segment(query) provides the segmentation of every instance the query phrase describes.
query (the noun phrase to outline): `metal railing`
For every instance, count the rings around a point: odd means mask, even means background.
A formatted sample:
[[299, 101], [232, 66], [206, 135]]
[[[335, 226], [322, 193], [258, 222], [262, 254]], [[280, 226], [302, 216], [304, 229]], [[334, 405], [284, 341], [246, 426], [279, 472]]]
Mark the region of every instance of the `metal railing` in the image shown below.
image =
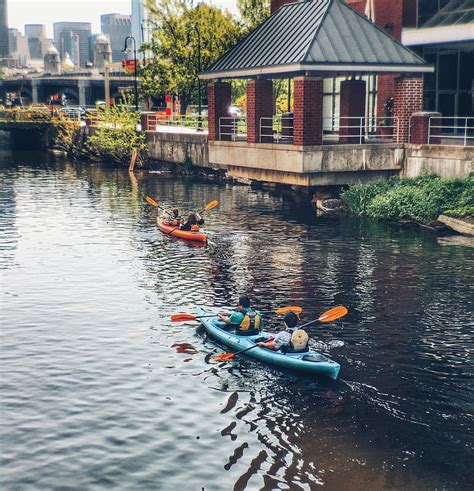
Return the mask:
[[204, 129], [208, 129], [208, 122], [207, 117], [201, 116], [201, 126], [199, 123], [199, 115], [191, 116], [177, 116], [171, 117], [167, 116], [163, 113], [149, 113], [145, 115], [148, 131], [158, 131], [160, 126], [168, 126], [179, 127], [194, 128], [196, 129], [200, 127]]
[[260, 118], [259, 135], [259, 142], [262, 143], [293, 144], [293, 116], [276, 115], [271, 117], [264, 117]]
[[331, 117], [323, 118], [323, 144], [339, 143], [356, 144], [372, 144], [399, 143], [399, 119], [395, 117], [347, 117]]
[[219, 140], [241, 141], [245, 141], [247, 137], [247, 121], [246, 117], [240, 116], [234, 117], [228, 116], [230, 117], [219, 117]]
[[428, 144], [456, 145], [465, 147], [474, 145], [474, 117], [461, 117], [431, 116], [428, 121]]

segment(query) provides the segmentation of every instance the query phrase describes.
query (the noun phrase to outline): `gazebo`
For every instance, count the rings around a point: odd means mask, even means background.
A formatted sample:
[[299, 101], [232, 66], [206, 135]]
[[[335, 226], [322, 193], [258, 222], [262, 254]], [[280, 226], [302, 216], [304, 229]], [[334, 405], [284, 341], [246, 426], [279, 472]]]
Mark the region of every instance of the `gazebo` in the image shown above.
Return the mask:
[[[350, 143], [354, 135], [361, 135], [365, 117], [366, 83], [361, 77], [368, 75], [397, 74], [393, 104], [393, 119], [396, 123], [396, 142], [401, 143], [408, 142], [410, 123], [413, 114], [422, 110], [423, 96], [423, 74], [433, 72], [434, 68], [341, 0], [307, 0], [284, 4], [265, 21], [222, 57], [207, 71], [199, 75], [201, 79], [211, 81], [208, 88], [209, 124], [209, 141], [229, 140], [229, 134], [220, 128], [221, 121], [229, 117], [228, 109], [231, 104], [231, 84], [225, 80], [236, 78], [247, 79], [247, 120], [246, 141], [252, 144], [269, 142], [268, 126], [261, 122], [271, 119], [274, 112], [272, 78], [294, 78], [294, 105], [292, 114], [291, 143], [303, 150], [308, 147], [321, 145], [323, 141], [323, 77], [345, 76], [349, 78], [340, 83], [339, 142]], [[423, 121], [421, 117], [416, 134], [423, 133]]]

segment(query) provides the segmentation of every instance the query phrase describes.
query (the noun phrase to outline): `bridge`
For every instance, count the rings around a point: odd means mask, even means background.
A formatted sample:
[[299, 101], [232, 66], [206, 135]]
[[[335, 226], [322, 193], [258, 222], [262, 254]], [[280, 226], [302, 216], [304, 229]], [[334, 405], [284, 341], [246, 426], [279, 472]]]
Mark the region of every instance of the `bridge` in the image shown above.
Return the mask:
[[[26, 103], [48, 103], [52, 95], [60, 93], [65, 95], [69, 104], [82, 106], [95, 104], [96, 100], [105, 100], [105, 80], [103, 75], [98, 73], [83, 72], [58, 75], [45, 75], [27, 78], [19, 77], [4, 80], [0, 81], [0, 98], [4, 100], [7, 93], [18, 93]], [[112, 73], [109, 79], [110, 83], [110, 91], [111, 97], [116, 98], [120, 97], [120, 92], [125, 88], [132, 88], [134, 84], [134, 78], [131, 76], [126, 76], [121, 73]]]

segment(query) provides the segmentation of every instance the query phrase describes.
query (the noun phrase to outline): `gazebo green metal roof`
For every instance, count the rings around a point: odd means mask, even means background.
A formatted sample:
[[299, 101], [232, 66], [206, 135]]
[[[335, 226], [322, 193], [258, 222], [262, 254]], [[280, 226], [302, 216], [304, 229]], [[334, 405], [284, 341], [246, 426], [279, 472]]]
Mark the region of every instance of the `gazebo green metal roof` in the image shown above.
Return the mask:
[[308, 0], [284, 5], [233, 48], [225, 54], [207, 71], [199, 76], [203, 79], [236, 78], [250, 78], [258, 75], [276, 77], [308, 72], [339, 73], [397, 73], [406, 72], [413, 73], [432, 72], [433, 68], [417, 55], [399, 43], [365, 17], [357, 12], [340, 0]]

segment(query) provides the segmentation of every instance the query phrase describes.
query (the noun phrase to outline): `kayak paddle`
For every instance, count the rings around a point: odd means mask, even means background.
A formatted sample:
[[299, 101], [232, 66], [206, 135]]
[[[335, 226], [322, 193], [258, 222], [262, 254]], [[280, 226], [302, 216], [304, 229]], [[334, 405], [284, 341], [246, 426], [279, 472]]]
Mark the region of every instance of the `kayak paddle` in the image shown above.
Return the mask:
[[[171, 316], [171, 322], [182, 322], [196, 320], [203, 318], [215, 317], [217, 314], [213, 314], [198, 316], [192, 314], [182, 313], [178, 313]], [[290, 311], [298, 314], [302, 313], [303, 309], [298, 306], [289, 306], [285, 307], [282, 307], [276, 310], [277, 314], [281, 315]]]
[[204, 207], [204, 209], [199, 212], [199, 214], [204, 213], [202, 212], [208, 211], [214, 208], [219, 205], [219, 201], [215, 200], [210, 202]]
[[[344, 317], [348, 313], [348, 309], [343, 306], [339, 306], [331, 309], [321, 314], [319, 318], [304, 324], [300, 326], [296, 326], [298, 330], [302, 328], [319, 321], [324, 323], [331, 322], [340, 318]], [[260, 345], [256, 344], [255, 345], [235, 353], [226, 353], [213, 357], [213, 361], [227, 361], [232, 359], [236, 356]]]

